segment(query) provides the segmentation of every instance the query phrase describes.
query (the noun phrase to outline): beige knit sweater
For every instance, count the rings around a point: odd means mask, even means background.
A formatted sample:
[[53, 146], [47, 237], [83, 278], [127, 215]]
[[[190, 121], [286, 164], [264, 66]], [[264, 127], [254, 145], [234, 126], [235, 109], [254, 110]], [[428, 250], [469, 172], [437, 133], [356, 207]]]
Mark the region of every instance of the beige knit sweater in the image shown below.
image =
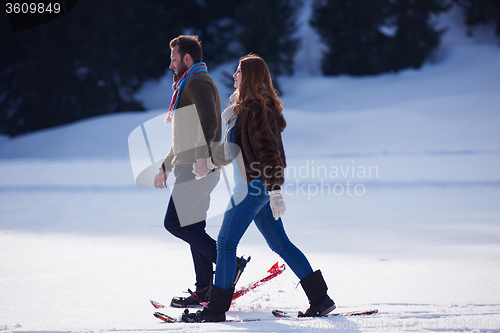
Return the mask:
[[180, 93], [179, 101], [172, 120], [172, 145], [169, 152], [163, 162], [164, 169], [170, 172], [176, 165], [183, 164], [192, 164], [199, 158], [206, 158], [211, 156], [211, 149], [220, 144], [221, 136], [221, 103], [218, 90], [212, 78], [206, 73], [200, 73], [190, 78]]

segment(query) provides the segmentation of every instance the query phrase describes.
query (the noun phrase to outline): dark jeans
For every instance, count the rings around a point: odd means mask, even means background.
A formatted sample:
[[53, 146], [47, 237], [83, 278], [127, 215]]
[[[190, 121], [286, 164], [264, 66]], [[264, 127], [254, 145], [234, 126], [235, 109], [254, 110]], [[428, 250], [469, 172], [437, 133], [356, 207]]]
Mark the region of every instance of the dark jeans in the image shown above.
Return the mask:
[[164, 224], [165, 228], [173, 235], [185, 241], [190, 245], [196, 276], [196, 284], [197, 290], [207, 287], [211, 284], [213, 276], [213, 267], [212, 263], [215, 263], [217, 254], [215, 240], [208, 235], [205, 230], [206, 224], [206, 213], [210, 204], [210, 194], [217, 184], [221, 172], [213, 172], [199, 180], [195, 180], [192, 165], [179, 165], [175, 167], [174, 172], [176, 179], [165, 217]]
[[269, 247], [281, 257], [289, 266], [299, 279], [302, 279], [314, 272], [305, 256], [289, 239], [286, 234], [281, 218], [277, 220], [274, 219], [270, 205], [270, 198], [261, 178], [250, 181], [247, 185], [248, 189], [247, 195], [234, 192], [231, 200], [240, 203], [235, 206], [230, 203], [225, 213], [221, 228], [217, 240], [218, 262], [216, 266], [215, 286], [222, 289], [229, 289], [232, 284], [236, 270], [236, 255], [237, 245], [246, 231], [252, 221], [254, 221], [257, 227], [265, 239]]

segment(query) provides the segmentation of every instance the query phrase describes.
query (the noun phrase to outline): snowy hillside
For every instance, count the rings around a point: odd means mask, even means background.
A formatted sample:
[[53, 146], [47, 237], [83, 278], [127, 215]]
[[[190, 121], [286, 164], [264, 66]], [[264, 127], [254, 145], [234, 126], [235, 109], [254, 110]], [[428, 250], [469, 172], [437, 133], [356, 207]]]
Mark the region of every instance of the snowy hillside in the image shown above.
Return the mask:
[[[421, 69], [361, 78], [345, 76], [330, 78], [317, 75], [318, 68], [299, 65], [317, 56], [303, 49], [298, 56], [298, 73], [281, 79], [288, 128], [283, 132], [289, 168], [284, 188], [287, 210], [284, 221], [289, 237], [308, 257], [313, 267], [322, 271], [339, 311], [376, 308], [381, 312], [373, 317], [291, 320], [274, 318], [270, 311], [277, 308], [291, 311], [307, 309], [307, 300], [293, 273], [289, 269], [272, 281], [237, 300], [227, 316], [262, 319], [258, 322], [206, 324], [165, 324], [154, 318], [150, 298], [165, 303], [194, 285], [194, 274], [188, 246], [165, 231], [162, 224], [170, 191], [146, 190], [135, 185], [135, 154], [130, 161], [129, 144], [134, 130], [149, 133], [154, 161], [160, 160], [169, 148], [170, 127], [161, 121], [171, 94], [170, 72], [160, 83], [151, 84], [139, 95], [152, 110], [102, 116], [10, 139], [0, 138], [0, 332], [151, 332], [156, 331], [289, 332], [319, 328], [329, 331], [377, 332], [402, 331], [500, 332], [500, 205], [500, 51], [491, 30], [478, 31], [474, 38], [466, 38], [464, 28], [456, 24], [458, 13], [452, 12], [439, 20], [450, 28], [433, 60]], [[240, 281], [240, 287], [264, 276], [267, 269], [281, 258], [270, 251], [256, 228], [252, 225], [241, 241], [238, 253], [253, 256]], [[224, 185], [213, 194], [208, 232], [216, 238], [227, 199]], [[212, 71], [225, 100], [231, 91], [222, 86], [223, 71], [234, 71], [237, 62]], [[177, 317], [182, 310], [168, 308], [163, 311]]]

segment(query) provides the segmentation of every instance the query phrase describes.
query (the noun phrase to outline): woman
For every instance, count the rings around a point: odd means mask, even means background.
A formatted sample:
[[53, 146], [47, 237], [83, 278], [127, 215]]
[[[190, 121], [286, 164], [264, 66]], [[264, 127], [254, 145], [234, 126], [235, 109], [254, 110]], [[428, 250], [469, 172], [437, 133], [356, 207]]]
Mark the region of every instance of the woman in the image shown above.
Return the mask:
[[[253, 220], [273, 251], [280, 255], [297, 276], [309, 300], [310, 307], [304, 316], [322, 316], [335, 309], [335, 303], [327, 294], [327, 286], [319, 270], [314, 272], [304, 254], [290, 242], [284, 230], [281, 218], [286, 209], [281, 192], [281, 186], [284, 182], [285, 155], [281, 135], [286, 125], [282, 112], [283, 106], [273, 87], [269, 70], [263, 59], [256, 55], [250, 54], [241, 59], [234, 77], [235, 92], [231, 97], [231, 105], [224, 112], [222, 116], [227, 126], [225, 141], [207, 162], [210, 169], [233, 162], [235, 179], [236, 184], [229, 208], [225, 213], [217, 241], [217, 261], [214, 287], [211, 287], [208, 306], [196, 313], [196, 321], [208, 321], [212, 322], [225, 321], [225, 312], [229, 309], [234, 291], [233, 281], [236, 269], [236, 247], [249, 225]], [[244, 165], [236, 162], [237, 148], [241, 149]]]

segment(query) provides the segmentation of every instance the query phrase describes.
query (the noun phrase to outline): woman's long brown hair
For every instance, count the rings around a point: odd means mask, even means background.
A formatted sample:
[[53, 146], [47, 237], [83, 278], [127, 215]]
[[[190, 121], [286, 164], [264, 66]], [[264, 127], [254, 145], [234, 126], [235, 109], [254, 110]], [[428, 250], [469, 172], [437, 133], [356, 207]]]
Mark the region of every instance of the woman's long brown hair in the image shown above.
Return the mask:
[[269, 109], [275, 113], [281, 132], [286, 128], [286, 122], [282, 114], [283, 104], [277, 95], [277, 93], [273, 86], [269, 69], [265, 61], [257, 55], [253, 54], [248, 54], [240, 59], [240, 64], [242, 80], [238, 89], [239, 94], [235, 102], [234, 111], [236, 114], [247, 111], [249, 102], [255, 102], [259, 108], [264, 110]]

